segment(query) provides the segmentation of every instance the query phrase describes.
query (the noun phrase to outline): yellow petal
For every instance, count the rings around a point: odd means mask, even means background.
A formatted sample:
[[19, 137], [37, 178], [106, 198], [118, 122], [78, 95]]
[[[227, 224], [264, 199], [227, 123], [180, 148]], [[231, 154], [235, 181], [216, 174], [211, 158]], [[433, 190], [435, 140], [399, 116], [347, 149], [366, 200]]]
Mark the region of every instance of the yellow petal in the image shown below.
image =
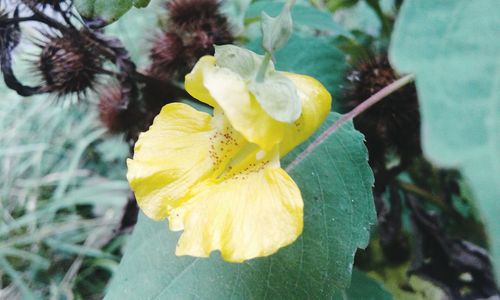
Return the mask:
[[280, 145], [280, 156], [283, 157], [295, 147], [309, 138], [319, 127], [328, 115], [331, 109], [331, 95], [321, 83], [315, 79], [309, 76], [290, 73], [282, 73], [293, 81], [297, 89], [302, 105], [302, 113], [298, 120], [286, 128], [283, 140]]
[[232, 178], [217, 182], [210, 180], [197, 186], [197, 191], [191, 200], [173, 211], [169, 218], [171, 229], [179, 230], [184, 229], [177, 246], [176, 254], [206, 257], [214, 250], [220, 250], [222, 256], [225, 260], [233, 262], [241, 262], [252, 258], [271, 255], [280, 248], [290, 244], [301, 234], [303, 226], [303, 204], [300, 192], [295, 183], [279, 165], [276, 154], [276, 160], [263, 165], [255, 165], [252, 169], [236, 174]]
[[128, 168], [127, 177], [136, 197], [139, 206], [148, 217], [158, 220], [167, 217], [171, 209], [183, 203], [186, 194], [195, 183], [209, 176], [213, 176], [216, 171], [225, 167], [233, 153], [238, 151], [237, 138], [228, 126], [224, 126], [222, 118], [213, 118], [208, 114], [196, 110], [185, 104], [177, 103], [166, 105], [155, 119], [153, 124], [147, 132], [141, 134], [135, 146], [135, 151], [133, 159], [127, 161]]
[[208, 69], [210, 69], [215, 67], [216, 60], [214, 56], [203, 56], [196, 64], [191, 72], [185, 76], [185, 88], [188, 93], [195, 98], [213, 107], [216, 107], [216, 102], [212, 97], [207, 89], [203, 84], [204, 72]]
[[249, 93], [246, 82], [236, 73], [228, 69], [224, 68], [215, 67], [210, 69], [206, 69], [204, 75], [204, 84], [213, 98], [221, 108], [232, 126], [239, 132], [249, 141], [258, 145], [265, 150], [269, 150], [282, 140], [285, 128], [287, 124], [275, 120], [264, 111], [258, 103], [254, 96]]

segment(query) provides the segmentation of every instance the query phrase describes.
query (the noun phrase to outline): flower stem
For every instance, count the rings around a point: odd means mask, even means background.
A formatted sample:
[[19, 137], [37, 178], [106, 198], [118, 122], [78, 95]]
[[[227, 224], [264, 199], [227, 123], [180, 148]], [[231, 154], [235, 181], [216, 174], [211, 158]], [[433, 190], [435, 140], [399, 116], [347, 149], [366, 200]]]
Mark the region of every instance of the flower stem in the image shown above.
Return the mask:
[[271, 55], [270, 53], [266, 51], [265, 55], [259, 69], [257, 74], [256, 79], [257, 82], [261, 82], [264, 80], [265, 74], [269, 65], [271, 59]]
[[295, 5], [296, 1], [297, 0], [287, 0], [283, 9], [291, 10], [294, 5]]
[[[259, 69], [255, 79], [258, 83], [264, 81], [264, 78], [270, 62], [274, 54], [274, 51], [277, 50], [274, 46], [269, 48], [264, 46], [262, 47], [266, 50], [265, 55]], [[284, 17], [282, 16], [291, 14], [291, 10], [295, 4], [296, 0], [287, 0], [285, 3], [281, 12], [276, 18]], [[262, 32], [263, 36], [263, 44], [265, 40], [264, 36], [267, 32]], [[276, 26], [281, 26], [278, 21], [275, 25]], [[280, 34], [283, 35], [283, 33]]]
[[386, 86], [382, 89], [357, 106], [349, 112], [345, 114], [338, 120], [329, 127], [319, 136], [302, 152], [285, 168], [288, 172], [294, 168], [306, 157], [331, 135], [343, 125], [357, 116], [387, 96], [391, 94], [407, 84], [413, 81], [415, 77], [413, 74], [409, 74], [401, 78]]

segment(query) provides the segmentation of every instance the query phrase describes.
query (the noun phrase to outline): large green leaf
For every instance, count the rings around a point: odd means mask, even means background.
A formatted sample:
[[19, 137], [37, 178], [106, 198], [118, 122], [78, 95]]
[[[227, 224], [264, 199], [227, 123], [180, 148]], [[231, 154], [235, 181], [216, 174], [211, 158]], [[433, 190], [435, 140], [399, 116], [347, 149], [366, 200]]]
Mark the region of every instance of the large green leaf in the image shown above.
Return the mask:
[[421, 106], [423, 138], [423, 148], [428, 158], [440, 165], [447, 167], [459, 167], [470, 182], [487, 229], [493, 261], [496, 268], [497, 276], [500, 280], [500, 42], [499, 35], [500, 31], [499, 4], [498, 0], [441, 0], [414, 0], [405, 2], [397, 20], [390, 52], [391, 61], [399, 71], [415, 73], [418, 93]]
[[105, 20], [110, 23], [115, 21], [119, 18], [134, 6], [140, 8], [145, 7], [149, 4], [150, 0], [75, 0], [75, 5], [79, 13], [83, 16], [89, 18], [99, 17]]
[[[366, 247], [369, 239], [369, 228], [375, 221], [375, 213], [371, 190], [373, 177], [367, 162], [367, 155], [362, 136], [350, 123], [344, 126], [311, 153], [289, 173], [300, 187], [304, 200], [304, 232], [296, 242], [268, 258], [259, 258], [240, 264], [223, 262], [217, 254], [208, 258], [176, 257], [174, 253], [179, 234], [168, 231], [166, 222], [153, 222], [142, 215], [129, 243], [121, 264], [107, 295], [108, 299], [183, 299], [187, 298], [226, 299], [232, 298], [241, 299], [324, 299], [328, 298], [381, 299], [388, 297], [376, 284], [366, 283], [367, 279], [362, 276], [354, 278], [355, 285], [349, 290], [341, 290], [348, 287], [351, 277], [355, 249]], [[307, 145], [303, 145], [284, 160], [285, 166]], [[338, 118], [339, 114], [332, 114], [319, 132]], [[363, 292], [368, 292], [370, 297], [360, 297]]]
[[389, 300], [394, 298], [392, 296], [381, 284], [369, 277], [365, 274], [355, 269], [353, 273], [351, 284], [347, 290], [343, 291], [338, 291], [332, 298], [336, 299], [340, 299], [363, 300]]

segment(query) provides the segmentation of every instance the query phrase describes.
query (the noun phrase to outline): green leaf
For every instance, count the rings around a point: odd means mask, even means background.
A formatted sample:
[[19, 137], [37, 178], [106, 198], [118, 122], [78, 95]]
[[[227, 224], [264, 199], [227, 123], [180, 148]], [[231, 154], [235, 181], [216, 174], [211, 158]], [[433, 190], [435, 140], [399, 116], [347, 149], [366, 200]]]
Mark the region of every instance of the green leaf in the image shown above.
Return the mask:
[[[364, 299], [349, 296], [367, 292], [371, 299], [384, 299], [388, 297], [377, 285], [365, 283], [368, 279], [363, 276], [354, 275], [353, 288], [346, 291], [340, 290], [347, 288], [351, 278], [354, 255], [357, 248], [367, 246], [369, 238], [369, 226], [375, 222], [375, 213], [371, 189], [373, 182], [373, 176], [367, 162], [367, 152], [363, 142], [363, 137], [349, 122], [326, 140], [293, 169], [290, 173], [300, 188], [304, 199], [304, 231], [297, 241], [268, 258], [259, 258], [240, 264], [228, 263], [221, 260], [218, 254], [206, 258], [176, 257], [174, 253], [179, 234], [168, 230], [166, 222], [155, 222], [141, 215], [117, 273], [109, 289], [107, 299], [179, 299], [192, 298], [215, 299], [312, 299], [341, 298]], [[302, 145], [283, 160], [285, 166], [307, 146]], [[324, 131], [340, 115], [332, 114], [318, 132]]]
[[[298, 29], [306, 28], [332, 35], [350, 35], [350, 33], [337, 23], [333, 19], [332, 15], [325, 11], [320, 10], [311, 6], [296, 4], [293, 8], [291, 12], [294, 27]], [[269, 15], [278, 15], [283, 7], [283, 3], [281, 2], [258, 1], [250, 5], [246, 13], [246, 20], [258, 20], [263, 12]]]
[[345, 7], [350, 7], [354, 5], [360, 1], [358, 0], [328, 0], [326, 1], [325, 2], [325, 6], [332, 11], [335, 11], [340, 8]]
[[138, 8], [143, 8], [147, 6], [149, 4], [150, 0], [134, 0], [133, 3], [134, 6]]
[[[316, 37], [304, 36], [293, 34], [291, 38], [284, 48], [278, 51], [275, 56], [276, 64], [276, 69], [280, 71], [285, 71], [308, 75], [313, 77], [320, 81], [329, 91], [332, 95], [334, 100], [333, 107], [335, 110], [335, 99], [339, 97], [341, 92], [341, 87], [344, 81], [344, 76], [347, 65], [345, 55], [338, 49], [329, 40]], [[259, 38], [257, 38], [245, 46], [257, 52], [262, 52]]]
[[87, 18], [94, 18], [99, 17], [110, 23], [114, 22], [128, 11], [134, 6], [140, 8], [145, 7], [149, 4], [150, 0], [75, 0], [74, 4], [78, 11], [81, 15]]
[[337, 292], [334, 298], [338, 299], [367, 300], [365, 299], [380, 300], [389, 300], [394, 298], [391, 295], [381, 284], [369, 277], [365, 274], [355, 269], [353, 273], [352, 279], [350, 287], [346, 290], [341, 292]]
[[481, 0], [477, 1], [459, 0], [436, 1], [432, 0], [421, 0], [417, 1], [405, 1], [397, 21], [390, 50], [391, 61], [402, 72], [412, 72], [416, 74], [416, 83], [421, 106], [423, 146], [426, 156], [437, 164], [446, 167], [458, 167], [469, 181], [487, 230], [492, 257], [498, 279], [500, 279], [500, 125], [500, 42], [498, 36], [500, 25], [497, 0]]
[[360, 31], [371, 36], [377, 37], [379, 35], [382, 24], [379, 18], [372, 8], [368, 5], [366, 1], [358, 1], [350, 5], [344, 6], [337, 10], [335, 15], [336, 17], [336, 21], [348, 30], [353, 31]]

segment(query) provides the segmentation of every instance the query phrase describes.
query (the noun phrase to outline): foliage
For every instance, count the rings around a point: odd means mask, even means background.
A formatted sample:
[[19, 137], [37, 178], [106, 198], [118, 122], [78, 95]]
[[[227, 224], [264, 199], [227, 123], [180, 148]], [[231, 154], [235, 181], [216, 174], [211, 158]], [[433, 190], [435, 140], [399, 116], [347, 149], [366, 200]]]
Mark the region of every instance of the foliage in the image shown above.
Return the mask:
[[[196, 286], [192, 296], [206, 299], [235, 297], [240, 298], [298, 298], [310, 297], [315, 298], [332, 297], [349, 285], [354, 255], [357, 248], [366, 246], [370, 227], [375, 221], [375, 214], [370, 190], [373, 180], [367, 164], [367, 158], [361, 135], [349, 124], [343, 128], [291, 171], [291, 175], [301, 189], [305, 203], [304, 232], [297, 242], [268, 258], [258, 258], [242, 264], [233, 264], [224, 262], [217, 256], [207, 259], [174, 256], [174, 250], [178, 234], [168, 231], [165, 223], [153, 222], [145, 218], [140, 219], [114, 282], [111, 286], [108, 295], [110, 299], [133, 299], [139, 297], [153, 298], [158, 297], [187, 297], [190, 287]], [[285, 160], [284, 167], [299, 153], [304, 150], [305, 145], [290, 154]], [[326, 127], [339, 117], [333, 114], [322, 128]], [[348, 182], [344, 179], [356, 176], [360, 180]], [[147, 283], [140, 279], [145, 276], [149, 278]], [[141, 272], [137, 273], [137, 268], [144, 268]], [[324, 164], [323, 159], [329, 161], [328, 165]], [[204, 294], [197, 294], [200, 289]]]
[[[299, 30], [316, 30], [329, 35], [335, 35], [342, 34], [349, 35], [349, 32], [344, 29], [344, 28], [334, 21], [329, 13], [325, 11], [319, 10], [309, 5], [297, 4], [292, 11], [292, 18], [294, 27]], [[248, 7], [245, 17], [246, 17], [247, 23], [252, 23], [259, 20], [262, 12], [266, 13], [271, 16], [275, 16], [279, 14], [283, 7], [283, 4], [279, 2], [275, 2], [257, 1]]]
[[500, 42], [497, 37], [500, 21], [495, 11], [498, 2], [492, 0], [480, 1], [472, 3], [468, 1], [424, 1], [408, 1], [403, 7], [397, 22], [391, 48], [391, 61], [403, 72], [414, 72], [417, 77], [417, 87], [421, 101], [423, 149], [428, 158], [444, 167], [458, 167], [469, 181], [476, 197], [476, 204], [485, 223], [488, 234], [493, 261], [496, 267], [498, 277], [500, 270], [500, 209], [499, 203], [500, 192], [500, 137], [498, 133], [500, 126], [498, 62], [500, 50]]
[[[297, 241], [273, 255], [236, 264], [224, 262], [217, 253], [208, 258], [178, 257], [173, 254], [179, 234], [169, 231], [166, 222], [154, 222], [141, 214], [131, 237], [115, 230], [122, 224], [135, 224], [135, 201], [124, 178], [126, 158], [137, 136], [165, 103], [178, 100], [208, 112], [207, 106], [191, 99], [181, 88], [186, 70], [202, 55], [212, 54], [219, 36], [263, 55], [260, 27], [263, 12], [274, 18], [283, 10], [283, 0], [225, 0], [220, 11], [216, 0], [170, 0], [177, 5], [166, 4], [166, 0], [74, 0], [76, 10], [66, 11], [62, 1], [23, 2], [22, 17], [38, 6], [37, 19], [51, 7], [64, 18], [54, 18], [55, 23], [87, 28], [90, 33], [43, 25], [84, 44], [89, 49], [100, 44], [96, 87], [105, 88], [118, 82], [118, 101], [109, 107], [145, 112], [143, 116], [125, 115], [130, 128], [112, 138], [97, 122], [96, 104], [103, 93], [99, 88], [77, 103], [66, 97], [53, 101], [50, 95], [22, 99], [2, 87], [0, 110], [0, 298], [102, 298], [107, 290], [107, 299], [221, 298], [248, 298], [421, 299], [446, 297], [456, 299], [485, 298], [499, 296], [489, 258], [495, 267], [497, 285], [500, 277], [500, 189], [499, 89], [498, 66], [500, 49], [496, 0], [310, 0], [298, 0], [291, 11], [293, 31], [285, 45], [271, 54], [276, 70], [306, 74], [316, 78], [333, 94], [332, 113], [319, 132], [280, 162], [300, 188], [304, 201], [304, 231]], [[15, 83], [16, 53], [33, 30], [4, 23], [6, 19], [17, 17], [16, 11], [0, 4], [0, 61], [5, 82]], [[342, 115], [404, 74], [415, 73], [416, 81], [396, 91], [327, 137], [319, 146], [312, 142]], [[153, 66], [163, 69], [157, 58], [169, 68], [166, 78], [154, 78]], [[48, 92], [39, 86], [31, 89], [18, 85], [17, 91], [34, 93]], [[27, 60], [24, 64], [40, 69], [40, 62]], [[307, 155], [297, 164], [291, 164], [304, 150]], [[71, 48], [49, 35], [55, 45]], [[214, 14], [207, 14], [200, 8], [213, 8]], [[64, 67], [59, 66], [57, 75], [64, 75]], [[173, 23], [171, 14], [180, 17]]]
[[[120, 243], [112, 245], [111, 240], [119, 241], [114, 237], [113, 225], [120, 221], [121, 210], [127, 190], [127, 184], [123, 179], [123, 159], [127, 152], [119, 151], [121, 140], [105, 141], [104, 131], [95, 122], [95, 113], [87, 107], [63, 107], [40, 97], [24, 100], [2, 87], [3, 98], [0, 104], [0, 122], [2, 145], [0, 149], [1, 164], [0, 169], [0, 204], [2, 213], [0, 219], [0, 281], [1, 285], [0, 298], [43, 298], [64, 296], [85, 298], [102, 293], [104, 286], [101, 281], [109, 278], [119, 259], [115, 252]], [[107, 151], [107, 157], [101, 155], [99, 149], [109, 148], [110, 143], [114, 151]], [[88, 273], [100, 274], [94, 277], [84, 274]]]
[[141, 8], [145, 7], [149, 4], [150, 0], [76, 0], [75, 5], [81, 15], [89, 19], [98, 18], [105, 20], [107, 23], [111, 23], [115, 21], [122, 16], [133, 7]]

